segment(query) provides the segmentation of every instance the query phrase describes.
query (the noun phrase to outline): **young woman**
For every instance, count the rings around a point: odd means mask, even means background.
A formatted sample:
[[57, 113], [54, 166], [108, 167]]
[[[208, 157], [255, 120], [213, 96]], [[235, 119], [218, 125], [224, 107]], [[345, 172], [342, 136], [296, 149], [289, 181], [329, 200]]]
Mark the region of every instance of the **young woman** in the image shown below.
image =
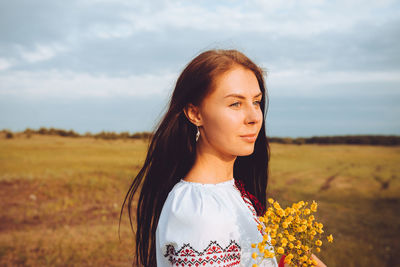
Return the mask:
[[[263, 215], [266, 207], [266, 194], [270, 153], [269, 145], [265, 130], [265, 103], [267, 99], [263, 70], [243, 54], [235, 50], [210, 50], [200, 54], [187, 65], [178, 79], [170, 101], [168, 110], [157, 127], [150, 142], [147, 155], [143, 166], [133, 181], [124, 201], [123, 207], [127, 198], [129, 216], [132, 228], [131, 207], [135, 192], [141, 187], [137, 210], [136, 254], [134, 266], [251, 266], [255, 262], [250, 255], [259, 249], [252, 248], [250, 244], [260, 242], [265, 231], [256, 227], [259, 223], [257, 216]], [[279, 266], [274, 258], [263, 261], [262, 266]]]

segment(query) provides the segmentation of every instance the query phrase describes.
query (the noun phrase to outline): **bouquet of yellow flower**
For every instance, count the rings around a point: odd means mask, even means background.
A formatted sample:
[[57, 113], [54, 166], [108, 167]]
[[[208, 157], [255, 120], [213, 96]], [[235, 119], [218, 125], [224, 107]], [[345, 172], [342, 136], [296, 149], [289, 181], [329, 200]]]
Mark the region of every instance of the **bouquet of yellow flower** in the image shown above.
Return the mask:
[[[272, 247], [277, 254], [285, 255], [284, 262], [295, 266], [316, 266], [317, 262], [310, 256], [315, 247], [315, 252], [320, 252], [320, 246], [322, 245], [321, 236], [324, 231], [322, 223], [316, 222], [314, 216], [310, 214], [317, 211], [317, 204], [314, 200], [309, 209], [307, 206], [308, 202], [301, 201], [297, 203], [292, 204], [292, 207], [287, 207], [286, 209], [282, 209], [277, 201], [269, 197], [268, 201], [271, 205], [267, 210], [263, 216], [259, 217], [261, 224], [258, 225], [258, 229], [264, 228], [266, 234], [263, 237], [263, 241], [257, 244], [252, 244], [253, 249], [258, 247], [260, 253], [253, 252], [252, 257], [257, 261], [260, 257], [259, 264], [266, 258], [273, 258], [276, 254], [266, 248], [267, 246]], [[328, 242], [333, 242], [333, 237], [331, 233], [327, 238]], [[253, 267], [259, 266], [256, 264], [253, 264]]]

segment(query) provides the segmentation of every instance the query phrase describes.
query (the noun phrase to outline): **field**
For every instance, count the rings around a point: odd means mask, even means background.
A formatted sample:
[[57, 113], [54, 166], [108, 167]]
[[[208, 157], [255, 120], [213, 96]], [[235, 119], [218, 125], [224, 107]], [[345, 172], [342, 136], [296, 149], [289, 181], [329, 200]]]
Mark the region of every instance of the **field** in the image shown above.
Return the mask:
[[[130, 266], [133, 258], [134, 241], [126, 211], [122, 219], [119, 240], [118, 227], [121, 206], [132, 179], [138, 171], [146, 153], [147, 142], [139, 140], [109, 140], [33, 135], [29, 139], [23, 136], [10, 139], [0, 138], [0, 266]], [[322, 251], [316, 255], [329, 266], [400, 266], [400, 147], [341, 145], [286, 145], [271, 143], [271, 165], [268, 195], [279, 201], [283, 207], [290, 203], [301, 200], [318, 202], [317, 220], [323, 222], [325, 232], [334, 234], [334, 242], [322, 245]]]

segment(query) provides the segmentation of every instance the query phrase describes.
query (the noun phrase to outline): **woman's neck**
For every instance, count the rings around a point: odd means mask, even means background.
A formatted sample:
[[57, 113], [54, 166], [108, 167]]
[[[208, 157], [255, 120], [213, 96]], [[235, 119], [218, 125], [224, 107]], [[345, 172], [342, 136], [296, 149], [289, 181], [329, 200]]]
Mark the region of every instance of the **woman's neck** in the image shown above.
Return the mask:
[[227, 181], [233, 179], [233, 169], [234, 163], [237, 157], [235, 156], [223, 156], [211, 151], [197, 150], [195, 163], [191, 169], [183, 180], [191, 182], [208, 183], [213, 183], [213, 184]]

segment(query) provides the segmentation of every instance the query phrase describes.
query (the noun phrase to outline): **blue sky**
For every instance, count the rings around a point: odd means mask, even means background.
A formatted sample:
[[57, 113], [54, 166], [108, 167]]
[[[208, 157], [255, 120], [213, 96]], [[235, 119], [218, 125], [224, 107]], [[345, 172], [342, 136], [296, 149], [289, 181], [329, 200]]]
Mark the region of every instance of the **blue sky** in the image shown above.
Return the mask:
[[242, 51], [267, 71], [266, 81], [269, 97], [267, 120], [267, 134], [271, 136], [302, 137], [322, 135], [371, 134], [400, 134], [400, 1], [343, 0], [335, 1], [306, 0], [230, 1], [162, 1], [102, 0], [56, 1], [50, 0], [28, 1], [0, 1], [0, 129], [20, 131], [26, 128], [52, 127], [75, 130], [80, 133], [106, 131], [152, 131], [163, 113], [176, 79], [186, 64], [200, 52], [213, 48], [234, 48]]

